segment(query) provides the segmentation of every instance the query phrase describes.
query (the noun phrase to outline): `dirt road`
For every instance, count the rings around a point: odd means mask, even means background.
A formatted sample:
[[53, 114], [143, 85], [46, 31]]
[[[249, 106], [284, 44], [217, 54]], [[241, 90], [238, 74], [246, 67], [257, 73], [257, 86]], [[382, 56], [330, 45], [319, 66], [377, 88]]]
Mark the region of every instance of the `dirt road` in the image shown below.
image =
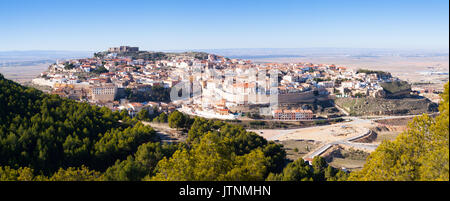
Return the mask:
[[157, 131], [158, 136], [162, 142], [171, 142], [169, 143], [183, 141], [186, 139], [186, 135], [183, 135], [181, 131], [177, 131], [176, 129], [171, 128], [166, 124], [155, 123], [149, 122], [143, 122], [145, 121], [141, 122], [145, 125], [151, 126], [153, 128]]
[[370, 119], [363, 119], [356, 117], [344, 117], [348, 121], [335, 124], [296, 129], [279, 130], [275, 129], [250, 130], [269, 140], [279, 141], [296, 140], [312, 140], [322, 143], [319, 147], [306, 155], [302, 158], [309, 159], [320, 155], [323, 153], [334, 145], [338, 145], [340, 144], [363, 150], [370, 152], [375, 150], [378, 144], [361, 143], [351, 142], [355, 140], [370, 134], [370, 128], [375, 127], [377, 123], [375, 121], [377, 120], [401, 118], [417, 116], [418, 115], [413, 115], [409, 116], [383, 116]]

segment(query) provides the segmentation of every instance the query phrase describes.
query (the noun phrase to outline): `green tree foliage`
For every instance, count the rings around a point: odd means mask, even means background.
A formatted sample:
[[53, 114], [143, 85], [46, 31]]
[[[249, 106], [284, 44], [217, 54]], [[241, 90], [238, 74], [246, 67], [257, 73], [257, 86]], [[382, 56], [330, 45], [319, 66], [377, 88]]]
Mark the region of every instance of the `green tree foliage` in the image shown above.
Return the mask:
[[65, 65], [64, 63], [64, 69], [66, 70], [70, 70], [74, 68], [75, 68], [74, 64], [70, 63], [66, 63]]
[[65, 170], [66, 169], [61, 168], [50, 177], [48, 177], [41, 175], [34, 175], [34, 170], [26, 167], [22, 167], [17, 169], [13, 169], [8, 166], [4, 167], [0, 167], [0, 181], [99, 181], [103, 180], [100, 172], [91, 170], [84, 166], [80, 168], [75, 168], [71, 167]]
[[12, 169], [11, 167], [8, 166], [4, 167], [0, 167], [0, 181], [32, 181], [41, 180], [35, 177], [31, 168], [23, 167], [20, 168], [16, 170], [17, 169]]
[[155, 133], [152, 127], [145, 126], [141, 123], [137, 123], [134, 127], [129, 127], [122, 131], [118, 129], [113, 129], [105, 133], [101, 139], [94, 145], [95, 149], [95, 156], [102, 159], [97, 166], [107, 168], [101, 165], [104, 164], [110, 164], [119, 159], [125, 158], [136, 151], [139, 145], [153, 140]]
[[394, 94], [403, 91], [411, 91], [411, 84], [410, 84], [406, 81], [394, 81], [392, 82], [385, 82], [380, 84], [382, 88], [383, 88], [385, 92], [389, 94]]
[[148, 110], [146, 109], [142, 109], [142, 110], [138, 112], [136, 118], [139, 120], [145, 121], [149, 121], [150, 119], [150, 115]]
[[117, 159], [123, 160], [130, 154], [135, 152], [138, 146], [153, 139], [154, 131], [149, 127], [137, 124], [125, 113], [113, 112], [106, 108], [102, 108], [61, 98], [55, 95], [47, 95], [35, 89], [24, 87], [5, 79], [0, 74], [0, 165], [18, 169], [22, 167], [29, 167], [35, 171], [49, 176], [61, 168], [78, 167], [84, 165], [90, 169], [102, 171], [109, 166], [114, 164]]
[[[149, 118], [144, 112], [131, 120], [126, 111], [114, 112], [105, 107], [102, 108], [61, 98], [54, 95], [47, 95], [35, 89], [23, 87], [6, 79], [0, 74], [0, 165], [0, 180], [41, 181], [86, 181], [109, 180], [131, 181], [150, 180], [213, 180], [246, 181], [265, 180], [269, 174], [280, 177], [282, 171], [290, 171], [285, 168], [286, 153], [281, 145], [270, 142], [252, 132], [248, 132], [241, 126], [228, 124], [222, 121], [209, 120], [199, 117], [192, 119], [182, 113], [174, 112], [168, 117], [166, 113], [161, 113], [155, 120], [162, 123], [170, 122], [173, 127], [189, 130], [186, 142], [175, 145], [155, 143], [155, 130], [137, 121]], [[340, 172], [329, 168], [319, 160], [318, 164], [320, 175], [326, 178], [337, 178]], [[313, 172], [306, 178], [317, 179]]]
[[385, 141], [369, 156], [365, 165], [362, 170], [351, 174], [350, 180], [369, 180], [392, 181], [436, 180], [449, 180], [449, 85], [447, 82], [444, 92], [441, 96], [442, 100], [439, 107], [440, 115], [434, 119], [426, 114], [415, 118], [408, 126], [408, 130], [402, 133], [393, 141]]
[[182, 149], [175, 152], [173, 156], [169, 159], [165, 158], [158, 163], [157, 169], [157, 173], [151, 180], [176, 181], [213, 181], [236, 180], [240, 181], [247, 180], [263, 180], [266, 172], [266, 166], [267, 160], [264, 156], [264, 154], [260, 149], [256, 149], [247, 154], [238, 156], [230, 144], [231, 142], [211, 132], [209, 132], [201, 138], [200, 142], [195, 144], [192, 149]]
[[96, 74], [100, 74], [110, 72], [103, 66], [99, 66], [101, 67], [98, 67], [92, 71], [91, 72]]
[[150, 101], [159, 101], [166, 102], [170, 101], [170, 88], [164, 88], [163, 86], [155, 85], [151, 87], [153, 88], [152, 89], [150, 93]]
[[186, 120], [185, 115], [178, 111], [174, 111], [169, 115], [168, 120], [169, 126], [172, 128], [182, 128], [185, 124]]
[[154, 170], [158, 162], [165, 157], [170, 157], [175, 152], [178, 147], [174, 145], [155, 143], [146, 143], [140, 146], [134, 156], [128, 156], [127, 160], [121, 161], [116, 161], [115, 165], [114, 165], [107, 169], [104, 175], [105, 180], [116, 181], [140, 181], [146, 176], [150, 177], [154, 175]]
[[196, 117], [188, 133], [188, 138], [185, 146], [175, 152], [172, 157], [163, 159], [158, 163], [155, 176], [146, 178], [152, 180], [186, 181], [194, 180], [192, 181], [204, 180], [208, 181], [223, 180], [264, 180], [268, 173], [283, 168], [286, 153], [279, 144], [269, 143], [263, 138], [251, 132], [248, 132], [240, 126], [227, 124], [220, 121], [207, 120], [203, 118]]
[[80, 168], [75, 168], [71, 167], [65, 170], [61, 168], [51, 177], [47, 180], [52, 181], [101, 181], [102, 179], [101, 173], [96, 171], [90, 170], [87, 167], [83, 166]]
[[325, 170], [327, 167], [328, 166], [324, 158], [320, 157], [314, 157], [312, 163], [313, 172], [314, 176], [314, 180], [317, 181], [321, 181], [325, 179]]
[[170, 127], [180, 129], [178, 128], [186, 129], [190, 129], [190, 128], [193, 123], [195, 121], [188, 116], [190, 115], [186, 115], [178, 111], [173, 111], [168, 117], [168, 122]]
[[375, 74], [376, 74], [378, 78], [388, 78], [392, 77], [391, 73], [382, 71], [377, 71], [365, 69], [358, 69], [357, 72], [358, 73]]
[[162, 112], [159, 116], [153, 119], [153, 122], [158, 123], [167, 123], [168, 121], [168, 117], [166, 113], [164, 112]]
[[143, 102], [150, 101], [169, 102], [170, 100], [170, 93], [171, 89], [170, 88], [166, 88], [162, 86], [156, 85], [154, 85], [150, 90], [142, 92], [138, 91], [126, 90], [126, 98], [133, 102]]
[[289, 164], [284, 168], [282, 172], [278, 174], [270, 173], [267, 178], [268, 181], [341, 181], [347, 179], [347, 174], [340, 170], [329, 166], [323, 158], [316, 156], [313, 160], [311, 165], [305, 161], [301, 158]]
[[288, 164], [283, 170], [281, 173], [277, 174], [272, 173], [268, 175], [267, 180], [270, 181], [311, 181], [313, 180], [312, 173], [312, 167], [307, 164], [304, 160], [300, 158], [300, 159]]

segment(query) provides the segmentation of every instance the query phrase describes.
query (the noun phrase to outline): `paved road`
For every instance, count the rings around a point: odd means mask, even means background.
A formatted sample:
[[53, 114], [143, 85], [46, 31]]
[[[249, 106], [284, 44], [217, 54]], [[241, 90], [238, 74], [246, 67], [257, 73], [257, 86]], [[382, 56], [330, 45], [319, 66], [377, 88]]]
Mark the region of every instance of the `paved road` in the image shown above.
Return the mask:
[[[320, 155], [326, 151], [334, 145], [345, 145], [353, 147], [360, 149], [366, 149], [364, 150], [374, 151], [378, 146], [378, 144], [359, 143], [353, 142], [352, 141], [356, 140], [371, 134], [371, 130], [367, 128], [364, 132], [357, 136], [346, 139], [345, 140], [328, 143], [322, 146], [308, 154], [303, 157], [305, 159], [310, 159]], [[359, 121], [357, 120], [367, 121], [371, 121], [373, 122], [378, 120], [395, 119], [407, 118], [420, 116], [422, 115], [405, 115], [403, 116], [380, 116], [376, 118], [368, 120], [358, 119], [360, 118], [354, 117], [344, 117], [347, 119], [352, 119], [354, 123]], [[434, 113], [432, 114], [436, 114], [438, 113]]]
[[360, 149], [364, 149], [367, 150], [372, 151], [376, 149], [378, 145], [377, 144], [359, 143], [353, 142], [351, 141], [356, 140], [362, 138], [371, 134], [373, 132], [367, 128], [364, 132], [359, 135], [349, 138], [342, 140], [332, 142], [328, 143], [309, 153], [302, 158], [307, 159], [311, 159], [322, 154], [328, 150], [330, 148], [335, 145], [345, 145], [353, 147]]
[[[344, 145], [352, 147], [359, 149], [364, 149], [370, 151], [372, 151], [376, 149], [378, 145], [377, 144], [361, 143], [353, 142], [353, 141], [371, 134], [370, 128], [365, 128], [359, 135], [348, 138], [347, 139], [330, 142], [327, 143], [314, 150], [303, 157], [305, 159], [309, 159], [322, 154], [334, 145]], [[421, 115], [407, 115], [403, 116], [378, 116], [374, 118], [370, 119], [362, 119], [358, 117], [350, 117], [348, 116], [343, 118], [350, 121], [330, 125], [314, 126], [317, 128], [321, 127], [334, 126], [338, 125], [339, 126], [343, 126], [356, 125], [364, 123], [371, 123], [377, 121], [377, 120], [396, 119], [415, 117]], [[279, 134], [273, 136], [267, 139], [269, 140], [277, 140], [286, 135], [296, 132], [300, 132], [306, 129], [311, 129], [311, 127], [307, 127], [309, 128], [291, 129], [283, 130], [279, 130]]]

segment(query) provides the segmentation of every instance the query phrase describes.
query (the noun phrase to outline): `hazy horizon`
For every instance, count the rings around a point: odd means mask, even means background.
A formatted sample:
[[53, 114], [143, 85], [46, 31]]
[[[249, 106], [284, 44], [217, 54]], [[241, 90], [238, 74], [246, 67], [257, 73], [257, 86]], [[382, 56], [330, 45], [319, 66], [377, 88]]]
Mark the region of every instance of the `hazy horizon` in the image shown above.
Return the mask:
[[[224, 56], [229, 58], [246, 59], [257, 61], [282, 61], [303, 59], [307, 61], [316, 61], [316, 57], [320, 61], [332, 61], [333, 57], [338, 63], [342, 58], [347, 59], [358, 58], [356, 59], [367, 58], [385, 58], [389, 57], [404, 58], [449, 58], [449, 53], [448, 49], [444, 50], [439, 50], [417, 49], [419, 50], [380, 48], [230, 48], [226, 49], [195, 49], [173, 50], [141, 50], [144, 51], [167, 52], [182, 52], [193, 51], [204, 52]], [[104, 50], [90, 51], [51, 50], [6, 51], [0, 51], [0, 67], [15, 66], [26, 66], [44, 63], [51, 63], [57, 60], [72, 59], [92, 57], [95, 52], [107, 51], [106, 47]], [[281, 58], [285, 59], [279, 60]]]

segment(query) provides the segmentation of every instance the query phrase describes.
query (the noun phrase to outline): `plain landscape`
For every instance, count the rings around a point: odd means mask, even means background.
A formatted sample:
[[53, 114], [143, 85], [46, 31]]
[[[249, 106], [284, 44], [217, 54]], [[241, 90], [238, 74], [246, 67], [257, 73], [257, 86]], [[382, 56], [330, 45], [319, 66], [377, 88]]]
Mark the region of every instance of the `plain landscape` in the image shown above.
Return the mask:
[[[245, 59], [249, 59], [256, 63], [289, 63], [302, 62], [334, 64], [338, 66], [345, 66], [356, 70], [361, 69], [378, 70], [390, 72], [395, 76], [412, 83], [434, 83], [442, 88], [444, 81], [448, 80], [449, 58], [448, 50], [404, 50], [382, 49], [362, 49], [340, 48], [314, 48], [292, 49], [270, 48], [263, 49], [255, 48], [247, 49], [200, 49], [191, 51], [203, 51], [208, 53], [219, 54], [230, 58]], [[37, 76], [47, 68], [49, 64], [56, 62], [59, 59], [66, 59], [92, 56], [92, 52], [50, 51], [15, 51], [13, 52], [0, 52], [0, 73], [4, 74], [6, 78], [22, 82], [28, 81]], [[165, 50], [165, 52], [184, 52], [190, 50]]]

